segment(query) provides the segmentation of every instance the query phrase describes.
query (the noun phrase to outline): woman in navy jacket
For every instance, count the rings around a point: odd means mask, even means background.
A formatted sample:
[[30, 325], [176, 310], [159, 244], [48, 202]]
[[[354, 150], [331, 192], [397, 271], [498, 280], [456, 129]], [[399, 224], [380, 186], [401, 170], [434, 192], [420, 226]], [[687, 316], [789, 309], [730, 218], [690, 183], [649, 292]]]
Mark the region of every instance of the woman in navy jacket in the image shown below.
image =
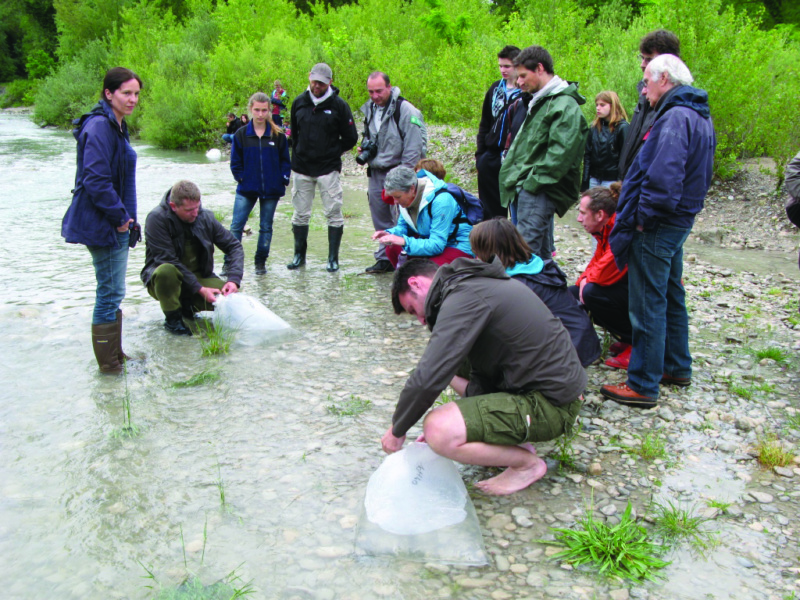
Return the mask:
[[75, 120], [73, 134], [77, 141], [77, 170], [72, 202], [62, 221], [62, 235], [68, 243], [85, 244], [91, 254], [97, 280], [96, 299], [92, 322], [92, 344], [100, 370], [105, 373], [120, 373], [126, 357], [121, 348], [122, 315], [119, 307], [125, 295], [125, 277], [131, 235], [138, 235], [138, 229], [131, 233], [131, 226], [136, 223], [136, 196], [135, 173], [137, 155], [131, 146], [124, 117], [131, 114], [138, 102], [142, 81], [132, 70], [116, 67], [106, 72], [100, 100], [90, 112]]
[[234, 179], [238, 182], [230, 231], [240, 242], [244, 227], [257, 200], [260, 204], [260, 227], [255, 259], [255, 274], [266, 274], [266, 261], [269, 255], [273, 230], [274, 215], [279, 199], [284, 196], [291, 172], [291, 164], [286, 135], [272, 120], [271, 112], [272, 108], [269, 95], [258, 91], [249, 98], [248, 109], [253, 119], [234, 134], [231, 151], [230, 166]]

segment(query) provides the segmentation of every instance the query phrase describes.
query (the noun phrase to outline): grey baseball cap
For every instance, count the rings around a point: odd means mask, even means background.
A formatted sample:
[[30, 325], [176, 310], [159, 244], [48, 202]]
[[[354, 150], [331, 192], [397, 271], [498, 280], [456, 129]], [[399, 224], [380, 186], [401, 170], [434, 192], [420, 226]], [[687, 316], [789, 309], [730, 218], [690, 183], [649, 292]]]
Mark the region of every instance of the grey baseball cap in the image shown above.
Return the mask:
[[315, 64], [310, 73], [310, 79], [321, 82], [325, 84], [330, 84], [332, 77], [332, 71], [330, 67], [325, 63], [319, 63]]

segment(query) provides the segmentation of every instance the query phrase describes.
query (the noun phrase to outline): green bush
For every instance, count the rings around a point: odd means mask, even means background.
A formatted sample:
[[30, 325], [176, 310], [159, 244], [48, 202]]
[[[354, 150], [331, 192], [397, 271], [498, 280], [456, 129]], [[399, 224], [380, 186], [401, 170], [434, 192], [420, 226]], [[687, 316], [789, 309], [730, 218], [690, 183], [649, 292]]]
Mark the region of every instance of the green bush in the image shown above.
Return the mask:
[[0, 108], [5, 108], [19, 106], [30, 106], [34, 104], [35, 99], [38, 88], [41, 82], [37, 80], [23, 80], [13, 81], [5, 85], [5, 91], [0, 97]]
[[[780, 168], [796, 152], [794, 135], [800, 128], [800, 112], [792, 109], [800, 92], [795, 57], [800, 49], [791, 27], [762, 28], [759, 21], [723, 6], [723, 0], [663, 0], [639, 3], [635, 12], [631, 0], [608, 0], [599, 4], [578, 0], [517, 0], [517, 12], [494, 12], [484, 0], [366, 0], [333, 8], [322, 3], [310, 4], [310, 14], [298, 13], [291, 0], [186, 0], [178, 20], [165, 4], [141, 0], [102, 0], [118, 17], [104, 40], [90, 43], [46, 80], [36, 96], [36, 119], [63, 125], [93, 103], [104, 70], [117, 63], [135, 70], [145, 82], [140, 105], [128, 122], [154, 144], [170, 148], [202, 145], [216, 140], [229, 110], [242, 111], [253, 91], [271, 91], [273, 79], [280, 78], [293, 99], [307, 88], [309, 67], [319, 61], [331, 64], [335, 83], [361, 123], [357, 110], [368, 99], [364, 83], [369, 72], [383, 69], [411, 102], [421, 109], [429, 122], [475, 126], [486, 89], [497, 78], [496, 53], [504, 44], [543, 44], [553, 55], [557, 75], [577, 83], [587, 102], [583, 108], [587, 120], [594, 117], [594, 95], [603, 90], [615, 90], [630, 114], [638, 99], [636, 86], [641, 77], [637, 55], [640, 37], [661, 26], [672, 30], [681, 38], [682, 56], [695, 77], [695, 85], [708, 91], [718, 139], [717, 174], [730, 177], [741, 158], [766, 155], [775, 158]], [[88, 34], [86, 13], [73, 23], [62, 13], [61, 27], [66, 46]], [[46, 70], [51, 65], [38, 63], [33, 67]]]
[[34, 118], [37, 122], [62, 126], [68, 126], [72, 120], [78, 117], [92, 107], [99, 100], [103, 78], [109, 63], [113, 60], [104, 43], [99, 40], [87, 45], [80, 57], [64, 65], [52, 76], [44, 80], [36, 93]]

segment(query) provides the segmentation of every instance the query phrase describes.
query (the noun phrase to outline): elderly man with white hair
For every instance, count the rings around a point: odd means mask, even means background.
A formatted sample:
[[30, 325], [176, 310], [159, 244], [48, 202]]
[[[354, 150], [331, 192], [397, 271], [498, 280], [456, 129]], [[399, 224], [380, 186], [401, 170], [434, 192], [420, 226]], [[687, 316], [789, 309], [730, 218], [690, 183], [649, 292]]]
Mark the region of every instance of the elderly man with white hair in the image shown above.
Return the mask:
[[610, 237], [611, 250], [619, 267], [629, 266], [629, 312], [632, 328], [632, 349], [626, 383], [602, 386], [601, 394], [619, 403], [640, 408], [654, 408], [657, 404], [660, 384], [687, 386], [691, 384], [692, 362], [688, 342], [688, 318], [682, 281], [683, 245], [692, 228], [696, 214], [702, 210], [712, 176], [716, 140], [706, 91], [690, 86], [694, 79], [685, 64], [675, 55], [663, 54], [653, 59], [645, 69], [643, 93], [655, 111], [655, 119], [644, 144], [624, 179], [615, 225]]

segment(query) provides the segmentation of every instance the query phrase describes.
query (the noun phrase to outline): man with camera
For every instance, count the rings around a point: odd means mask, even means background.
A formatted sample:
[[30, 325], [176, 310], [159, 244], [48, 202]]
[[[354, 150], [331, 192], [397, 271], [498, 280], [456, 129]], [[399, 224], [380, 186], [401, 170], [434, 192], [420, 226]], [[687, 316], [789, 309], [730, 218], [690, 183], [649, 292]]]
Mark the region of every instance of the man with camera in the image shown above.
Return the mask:
[[286, 267], [293, 270], [305, 265], [310, 218], [315, 189], [319, 187], [321, 201], [328, 225], [329, 252], [326, 270], [333, 273], [339, 269], [339, 250], [343, 233], [344, 218], [342, 214], [343, 192], [340, 177], [342, 166], [341, 155], [354, 147], [359, 139], [349, 104], [339, 96], [337, 88], [332, 85], [332, 70], [326, 63], [317, 63], [310, 71], [308, 89], [293, 101], [290, 113], [293, 150], [291, 167], [293, 174], [292, 202], [294, 209], [292, 220], [292, 228], [294, 236], [294, 258]]
[[[362, 165], [367, 164], [369, 206], [375, 231], [389, 230], [397, 224], [397, 207], [383, 201], [382, 194], [387, 173], [395, 167], [401, 165], [413, 169], [418, 161], [426, 156], [427, 132], [421, 112], [402, 96], [399, 88], [390, 84], [389, 76], [383, 72], [375, 71], [367, 79], [367, 89], [371, 99], [360, 108], [365, 117], [364, 137], [356, 161]], [[381, 243], [374, 254], [376, 263], [365, 271], [374, 274], [394, 271], [393, 266], [386, 256], [385, 246]]]

